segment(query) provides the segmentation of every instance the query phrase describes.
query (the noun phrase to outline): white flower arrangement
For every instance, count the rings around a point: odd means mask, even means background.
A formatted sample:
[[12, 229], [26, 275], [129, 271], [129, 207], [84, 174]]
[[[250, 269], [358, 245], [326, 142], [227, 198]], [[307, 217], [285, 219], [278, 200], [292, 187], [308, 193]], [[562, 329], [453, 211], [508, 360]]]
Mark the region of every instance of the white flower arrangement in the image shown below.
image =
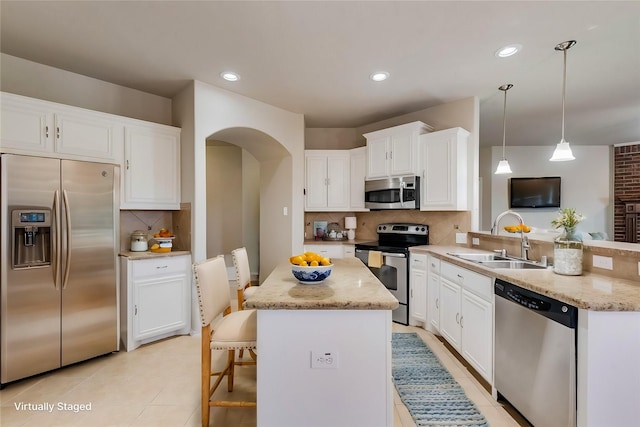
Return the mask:
[[555, 228], [559, 228], [572, 229], [576, 227], [576, 225], [584, 219], [584, 215], [577, 213], [575, 208], [565, 208], [560, 210], [557, 218], [552, 220], [551, 223]]

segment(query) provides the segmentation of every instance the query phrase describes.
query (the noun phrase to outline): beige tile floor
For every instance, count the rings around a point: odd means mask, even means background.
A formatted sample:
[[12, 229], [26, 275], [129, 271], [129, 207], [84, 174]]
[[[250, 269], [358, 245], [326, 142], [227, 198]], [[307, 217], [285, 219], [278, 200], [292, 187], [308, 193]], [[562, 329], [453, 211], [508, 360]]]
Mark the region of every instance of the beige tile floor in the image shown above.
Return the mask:
[[[173, 427], [178, 426], [200, 426], [199, 336], [179, 336], [143, 346], [132, 352], [119, 352], [8, 385], [0, 394], [0, 423], [3, 427], [22, 426], [133, 426]], [[394, 324], [393, 331], [415, 331], [435, 353], [464, 389], [493, 427], [519, 426], [438, 339], [422, 329]], [[238, 408], [213, 408], [209, 425], [220, 427], [256, 427], [256, 409]], [[235, 399], [241, 395], [255, 398], [255, 367], [240, 367], [233, 394]], [[416, 426], [406, 408], [395, 392], [394, 405], [394, 427]], [[54, 405], [53, 412], [17, 410], [14, 405], [21, 402], [34, 404], [47, 402]], [[91, 410], [77, 412], [60, 410], [59, 404], [91, 404]], [[226, 394], [226, 387], [215, 393]]]

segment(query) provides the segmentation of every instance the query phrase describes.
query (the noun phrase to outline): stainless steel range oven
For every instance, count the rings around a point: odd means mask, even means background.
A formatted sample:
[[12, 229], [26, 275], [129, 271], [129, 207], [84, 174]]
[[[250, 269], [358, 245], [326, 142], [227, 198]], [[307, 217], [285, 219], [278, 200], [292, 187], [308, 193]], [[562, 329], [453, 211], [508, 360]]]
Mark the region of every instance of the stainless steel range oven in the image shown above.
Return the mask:
[[427, 245], [429, 241], [429, 226], [424, 224], [404, 223], [392, 223], [388, 224], [381, 224], [377, 226], [378, 241], [355, 244], [356, 257], [363, 261], [385, 286], [399, 301], [399, 307], [393, 310], [392, 317], [394, 322], [407, 325], [409, 318], [409, 247], [419, 245]]

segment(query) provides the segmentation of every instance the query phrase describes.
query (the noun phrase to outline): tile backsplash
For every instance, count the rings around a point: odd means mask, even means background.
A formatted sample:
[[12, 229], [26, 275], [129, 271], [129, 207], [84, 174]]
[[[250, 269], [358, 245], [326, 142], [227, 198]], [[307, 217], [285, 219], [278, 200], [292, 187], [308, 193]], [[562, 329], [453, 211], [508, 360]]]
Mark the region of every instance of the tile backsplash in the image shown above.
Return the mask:
[[305, 239], [314, 239], [313, 221], [324, 221], [328, 223], [337, 222], [340, 227], [344, 227], [344, 217], [353, 216], [357, 218], [356, 240], [377, 240], [377, 226], [381, 223], [399, 223], [404, 222], [425, 224], [429, 225], [429, 244], [444, 245], [455, 245], [455, 232], [470, 232], [471, 216], [471, 211], [439, 211], [435, 212], [414, 210], [384, 210], [382, 211], [360, 212], [305, 212]]

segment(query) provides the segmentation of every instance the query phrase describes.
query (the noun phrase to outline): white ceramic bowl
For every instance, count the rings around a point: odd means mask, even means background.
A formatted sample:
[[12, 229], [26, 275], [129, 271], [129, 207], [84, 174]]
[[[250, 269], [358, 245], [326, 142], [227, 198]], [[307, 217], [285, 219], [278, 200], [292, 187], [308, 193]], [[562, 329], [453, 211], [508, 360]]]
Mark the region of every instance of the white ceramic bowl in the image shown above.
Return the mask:
[[294, 276], [300, 283], [305, 284], [318, 284], [325, 280], [330, 275], [333, 268], [333, 264], [326, 266], [304, 266], [292, 265], [292, 272]]

